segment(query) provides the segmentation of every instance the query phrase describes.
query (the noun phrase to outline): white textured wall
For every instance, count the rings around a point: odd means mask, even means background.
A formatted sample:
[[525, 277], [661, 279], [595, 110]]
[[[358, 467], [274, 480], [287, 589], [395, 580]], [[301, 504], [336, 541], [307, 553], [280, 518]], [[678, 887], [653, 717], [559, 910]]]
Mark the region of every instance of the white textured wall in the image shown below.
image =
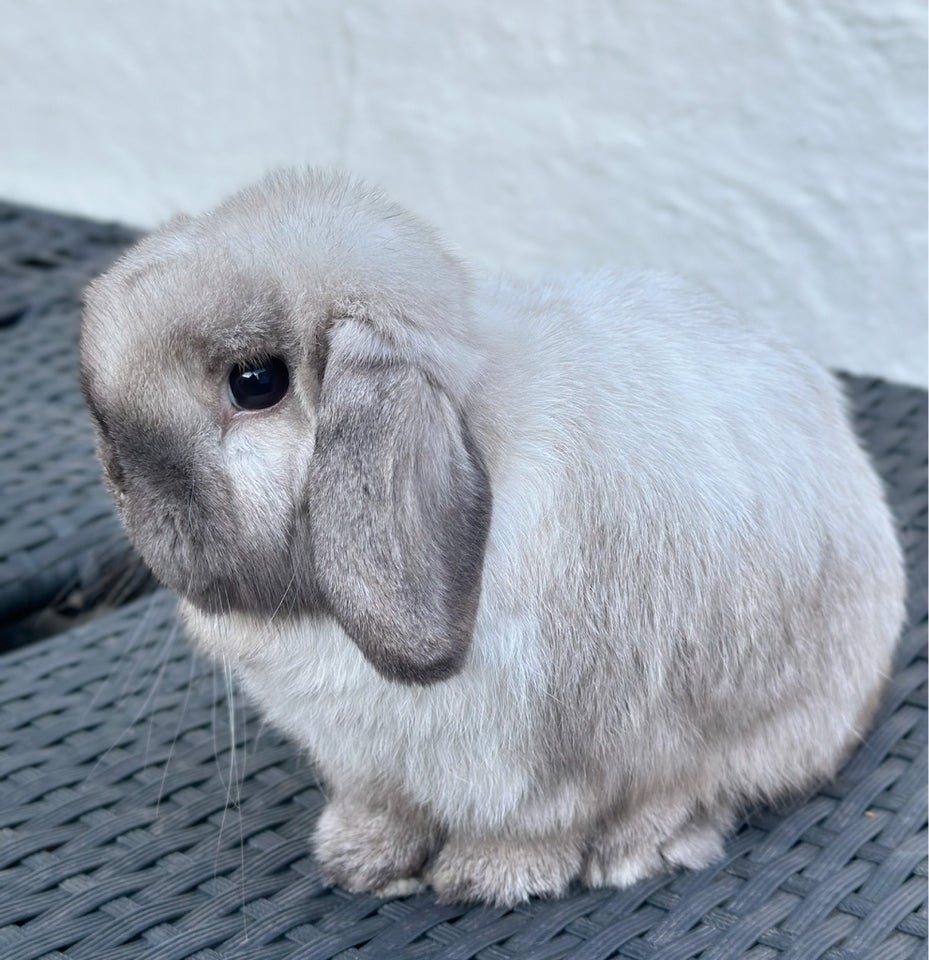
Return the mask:
[[148, 225], [177, 210], [198, 210], [275, 164], [312, 162], [344, 165], [375, 180], [444, 229], [470, 259], [514, 271], [627, 262], [675, 268], [696, 278], [745, 311], [787, 332], [827, 363], [926, 383], [926, 16], [924, 0], [576, 0], [64, 0], [0, 0], [0, 196]]

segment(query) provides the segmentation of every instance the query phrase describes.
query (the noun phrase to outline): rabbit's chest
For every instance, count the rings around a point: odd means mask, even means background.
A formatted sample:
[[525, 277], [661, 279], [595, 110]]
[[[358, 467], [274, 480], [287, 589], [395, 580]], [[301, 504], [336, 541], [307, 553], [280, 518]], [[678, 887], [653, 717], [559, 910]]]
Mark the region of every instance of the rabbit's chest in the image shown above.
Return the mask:
[[530, 778], [526, 766], [528, 731], [513, 710], [514, 697], [506, 678], [471, 669], [443, 683], [422, 687], [387, 681], [377, 673], [332, 620], [315, 620], [279, 627], [267, 648], [277, 652], [245, 664], [238, 670], [244, 690], [270, 720], [303, 747], [318, 761], [324, 776], [346, 786], [389, 781], [406, 792], [412, 798], [458, 820], [495, 815], [520, 802]]

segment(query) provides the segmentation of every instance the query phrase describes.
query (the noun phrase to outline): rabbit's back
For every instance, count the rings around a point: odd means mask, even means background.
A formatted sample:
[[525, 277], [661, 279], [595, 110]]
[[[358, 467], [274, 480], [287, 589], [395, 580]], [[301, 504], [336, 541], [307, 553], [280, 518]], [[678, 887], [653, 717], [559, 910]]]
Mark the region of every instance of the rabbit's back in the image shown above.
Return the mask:
[[886, 672], [902, 619], [904, 583], [900, 551], [877, 477], [854, 437], [837, 384], [827, 372], [775, 336], [752, 328], [672, 277], [595, 274], [538, 290], [497, 288], [490, 294], [507, 304], [485, 315], [510, 315], [516, 322], [492, 328], [505, 362], [488, 379], [487, 403], [498, 417], [488, 436], [502, 438], [491, 454], [496, 506], [484, 579], [534, 597], [540, 612], [539, 650], [532, 659], [545, 665], [545, 706], [539, 741], [557, 777], [567, 767], [608, 793], [651, 780], [704, 781], [710, 793], [723, 784], [735, 794], [776, 794], [832, 771], [844, 748], [862, 734]]

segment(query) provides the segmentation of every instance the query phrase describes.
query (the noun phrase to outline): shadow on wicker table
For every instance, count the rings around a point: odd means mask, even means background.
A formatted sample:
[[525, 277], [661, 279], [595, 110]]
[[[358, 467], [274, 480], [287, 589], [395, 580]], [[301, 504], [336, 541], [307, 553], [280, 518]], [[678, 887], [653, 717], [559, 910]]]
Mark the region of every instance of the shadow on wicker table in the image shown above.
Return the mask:
[[0, 355], [15, 362], [15, 376], [0, 377], [0, 544], [0, 649], [8, 649], [49, 634], [153, 587], [151, 579], [127, 543], [100, 480], [91, 429], [78, 388], [77, 353], [81, 289], [137, 236], [127, 228], [0, 203]]

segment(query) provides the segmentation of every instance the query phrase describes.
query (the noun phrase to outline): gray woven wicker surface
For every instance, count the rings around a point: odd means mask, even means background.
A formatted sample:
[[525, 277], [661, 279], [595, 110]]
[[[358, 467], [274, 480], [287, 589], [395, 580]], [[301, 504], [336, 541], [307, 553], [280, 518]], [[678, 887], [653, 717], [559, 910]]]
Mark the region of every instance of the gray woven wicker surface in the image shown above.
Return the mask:
[[707, 871], [659, 878], [626, 891], [579, 891], [559, 902], [532, 902], [511, 910], [438, 905], [428, 894], [391, 902], [324, 889], [305, 842], [324, 801], [309, 763], [245, 709], [227, 700], [222, 672], [192, 656], [175, 623], [171, 598], [159, 593], [84, 627], [0, 658], [0, 957], [4, 960], [66, 960], [334, 958], [588, 960], [729, 960], [896, 960], [926, 956], [926, 394], [876, 381], [849, 379], [859, 422], [887, 482], [906, 546], [911, 585], [910, 620], [876, 727], [834, 783], [778, 812], [763, 809], [749, 816], [728, 844], [725, 862]]
[[0, 635], [11, 622], [65, 600], [78, 610], [89, 606], [121, 579], [132, 581], [131, 554], [99, 479], [89, 422], [80, 397], [77, 376], [77, 343], [81, 290], [135, 235], [125, 228], [0, 203], [0, 355], [4, 360], [4, 374], [0, 379], [0, 566]]

